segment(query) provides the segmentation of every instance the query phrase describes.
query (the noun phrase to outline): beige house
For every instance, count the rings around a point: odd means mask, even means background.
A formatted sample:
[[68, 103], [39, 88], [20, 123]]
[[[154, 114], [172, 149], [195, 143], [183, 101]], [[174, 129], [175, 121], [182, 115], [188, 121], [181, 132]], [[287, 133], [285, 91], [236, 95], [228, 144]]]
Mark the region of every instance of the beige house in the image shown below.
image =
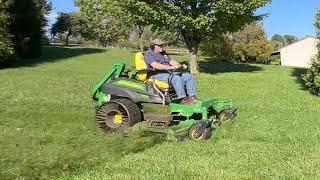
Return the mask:
[[307, 37], [294, 43], [290, 45], [286, 46], [279, 50], [280, 52], [281, 61], [281, 65], [284, 66], [302, 67], [306, 68], [310, 67], [311, 60], [315, 57], [316, 57], [318, 51], [317, 49], [317, 45], [320, 41], [317, 39], [311, 37]]

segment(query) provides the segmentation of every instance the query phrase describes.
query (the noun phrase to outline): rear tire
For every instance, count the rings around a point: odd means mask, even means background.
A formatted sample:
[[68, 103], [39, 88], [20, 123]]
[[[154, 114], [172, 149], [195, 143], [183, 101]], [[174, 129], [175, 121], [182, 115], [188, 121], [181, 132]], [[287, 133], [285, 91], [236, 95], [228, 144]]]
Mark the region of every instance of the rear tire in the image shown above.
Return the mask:
[[125, 132], [131, 127], [142, 120], [142, 114], [140, 109], [138, 105], [132, 101], [131, 100], [122, 98], [123, 99], [116, 99], [105, 103], [99, 107], [96, 113], [96, 120], [101, 130], [106, 133], [111, 132], [119, 132], [123, 133]]
[[195, 140], [206, 140], [210, 139], [212, 135], [212, 131], [211, 127], [207, 127], [198, 138], [195, 137], [195, 133], [197, 129], [201, 126], [201, 123], [200, 123], [198, 124], [197, 124], [191, 127], [189, 130], [188, 134], [190, 139]]

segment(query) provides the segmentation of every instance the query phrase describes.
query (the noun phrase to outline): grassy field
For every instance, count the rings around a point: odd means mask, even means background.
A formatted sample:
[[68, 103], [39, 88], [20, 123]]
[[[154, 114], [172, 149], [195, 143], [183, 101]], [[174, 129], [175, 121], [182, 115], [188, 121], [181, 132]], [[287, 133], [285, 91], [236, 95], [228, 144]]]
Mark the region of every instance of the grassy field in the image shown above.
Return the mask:
[[[232, 64], [200, 62], [201, 74], [196, 77], [197, 81], [199, 96], [203, 97], [233, 100], [239, 109], [238, 116], [235, 121], [225, 124], [216, 131], [210, 140], [201, 142], [186, 140], [179, 142], [169, 142], [156, 135], [137, 138], [125, 138], [114, 135], [106, 136], [100, 133], [94, 121], [94, 104], [90, 96], [90, 90], [115, 62], [122, 59], [132, 65], [134, 53], [127, 50], [110, 49], [46, 47], [42, 58], [18, 62], [15, 67], [0, 70], [0, 179], [138, 179], [202, 179], [207, 178], [240, 179], [272, 179], [276, 178], [295, 179], [320, 179], [320, 98], [314, 96], [302, 87], [299, 77], [306, 70], [265, 65], [245, 64]], [[187, 60], [180, 56], [179, 60]]]

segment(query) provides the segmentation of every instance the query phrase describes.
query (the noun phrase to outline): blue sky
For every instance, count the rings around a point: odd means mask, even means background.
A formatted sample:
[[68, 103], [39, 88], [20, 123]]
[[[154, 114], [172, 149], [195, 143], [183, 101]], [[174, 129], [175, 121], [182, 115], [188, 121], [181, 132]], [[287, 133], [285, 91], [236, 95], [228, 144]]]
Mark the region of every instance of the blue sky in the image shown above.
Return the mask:
[[[316, 30], [314, 26], [316, 9], [320, 7], [320, 0], [273, 0], [271, 4], [257, 10], [257, 14], [269, 13], [268, 17], [265, 17], [264, 21], [264, 25], [266, 33], [269, 38], [273, 35], [277, 33], [283, 35], [288, 34], [297, 36], [300, 38], [310, 35], [316, 37]], [[74, 6], [73, 0], [52, 0], [53, 6], [53, 10], [49, 17], [51, 25], [57, 16], [57, 12], [69, 12], [78, 10], [78, 8]]]
[[48, 18], [49, 18], [49, 23], [50, 25], [54, 23], [58, 12], [69, 12], [76, 11], [79, 9], [74, 5], [74, 1], [72, 0], [51, 0], [52, 2], [53, 9], [50, 14]]
[[264, 25], [268, 38], [277, 33], [282, 35], [289, 34], [297, 36], [300, 38], [302, 38], [308, 35], [316, 36], [316, 29], [314, 25], [315, 19], [316, 9], [320, 7], [320, 0], [273, 0], [272, 3], [262, 8], [258, 9], [257, 13], [261, 14], [263, 13], [267, 13], [270, 15], [264, 19]]

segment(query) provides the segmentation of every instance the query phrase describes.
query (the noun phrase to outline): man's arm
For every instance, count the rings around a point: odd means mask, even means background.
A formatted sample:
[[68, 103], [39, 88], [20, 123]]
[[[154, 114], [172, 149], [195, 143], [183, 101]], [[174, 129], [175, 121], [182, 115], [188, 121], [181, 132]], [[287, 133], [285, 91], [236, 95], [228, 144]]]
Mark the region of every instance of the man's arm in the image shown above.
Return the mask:
[[169, 63], [171, 66], [176, 66], [181, 67], [181, 64], [178, 62], [174, 60], [170, 60]]
[[181, 65], [180, 66], [176, 65], [165, 65], [154, 61], [154, 62], [151, 63], [150, 66], [155, 69], [158, 70], [173, 70], [178, 69]]

